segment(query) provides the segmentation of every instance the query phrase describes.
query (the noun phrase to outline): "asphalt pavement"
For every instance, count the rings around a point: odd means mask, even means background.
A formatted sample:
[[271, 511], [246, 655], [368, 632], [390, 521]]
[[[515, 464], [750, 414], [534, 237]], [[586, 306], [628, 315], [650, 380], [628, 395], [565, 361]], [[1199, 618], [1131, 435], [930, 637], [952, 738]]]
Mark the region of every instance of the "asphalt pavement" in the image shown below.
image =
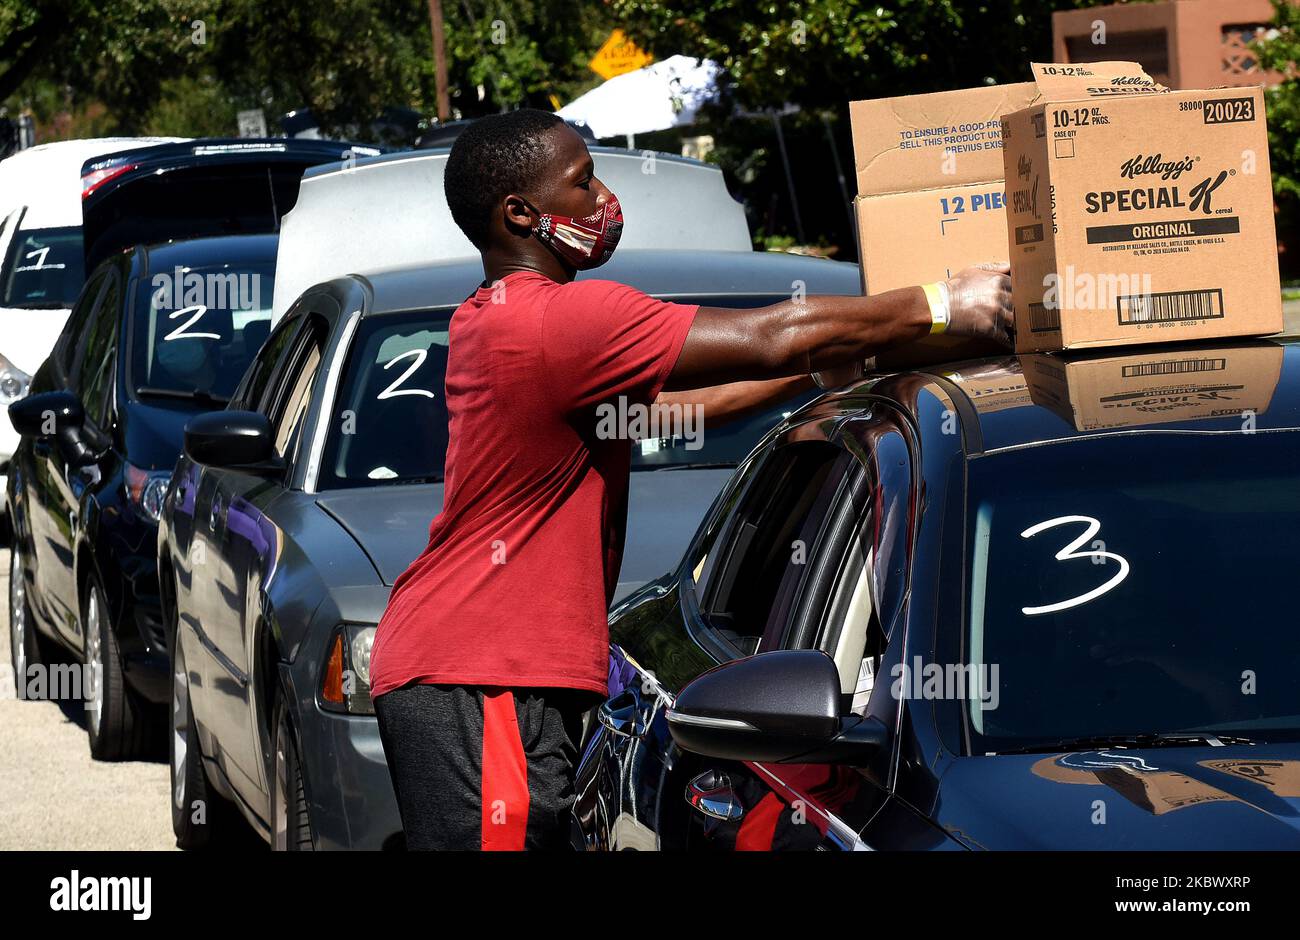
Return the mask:
[[0, 548], [0, 623], [4, 624], [0, 634], [0, 738], [0, 850], [159, 850], [175, 848], [169, 809], [169, 774], [164, 755], [154, 762], [99, 763], [90, 757], [82, 702], [25, 701], [15, 698], [9, 645], [8, 598], [9, 550]]

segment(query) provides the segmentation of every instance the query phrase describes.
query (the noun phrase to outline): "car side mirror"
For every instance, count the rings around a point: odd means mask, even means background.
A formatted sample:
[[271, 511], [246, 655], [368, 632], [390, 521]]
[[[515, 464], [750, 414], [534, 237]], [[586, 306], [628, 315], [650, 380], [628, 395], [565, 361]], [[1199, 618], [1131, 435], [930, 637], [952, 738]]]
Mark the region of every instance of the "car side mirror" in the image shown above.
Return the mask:
[[838, 671], [832, 658], [818, 649], [769, 652], [726, 663], [703, 674], [682, 689], [666, 716], [672, 737], [681, 748], [702, 755], [735, 761], [867, 764], [889, 740], [886, 726], [877, 719], [839, 715], [842, 698]]
[[11, 423], [20, 436], [36, 440], [53, 442], [68, 465], [78, 468], [92, 464], [111, 442], [107, 436], [86, 424], [84, 408], [79, 398], [69, 390], [57, 390], [28, 396], [10, 405], [8, 410]]
[[8, 409], [11, 424], [20, 436], [37, 439], [54, 439], [61, 432], [71, 430], [75, 431], [83, 427], [85, 418], [82, 404], [76, 395], [66, 389], [30, 395], [11, 404]]
[[284, 462], [275, 455], [272, 429], [266, 416], [256, 411], [225, 410], [200, 414], [189, 420], [184, 429], [184, 450], [187, 456], [196, 463], [218, 468], [237, 469], [258, 473], [275, 473], [284, 470]]

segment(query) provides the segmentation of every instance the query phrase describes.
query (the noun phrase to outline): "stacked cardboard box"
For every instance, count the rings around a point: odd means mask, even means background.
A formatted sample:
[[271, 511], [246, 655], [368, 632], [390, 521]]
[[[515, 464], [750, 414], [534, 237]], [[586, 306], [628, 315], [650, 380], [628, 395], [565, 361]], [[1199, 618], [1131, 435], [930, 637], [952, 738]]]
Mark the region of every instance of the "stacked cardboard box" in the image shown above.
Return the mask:
[[[854, 203], [865, 292], [874, 293], [941, 280], [974, 263], [1006, 260], [1006, 222], [1000, 116], [1030, 105], [1037, 91], [1033, 82], [854, 102], [850, 107], [858, 195]], [[1003, 350], [991, 343], [938, 335], [878, 356], [877, 367], [891, 368], [992, 354]]]
[[1078, 431], [1113, 429], [1216, 417], [1240, 420], [1244, 429], [1268, 408], [1281, 375], [1283, 346], [1263, 341], [1239, 341], [1235, 344], [1198, 344], [1194, 347], [1156, 348], [1117, 354], [1097, 352], [1067, 356], [1028, 354], [1020, 357], [1032, 402], [1050, 409]]
[[1269, 334], [1283, 329], [1269, 158], [1262, 91], [1258, 88], [1226, 88], [1207, 91], [1170, 91], [1157, 84], [1134, 62], [1107, 62], [1082, 65], [1032, 64], [1038, 99], [1002, 117], [1008, 229], [1018, 351], [1040, 351]]

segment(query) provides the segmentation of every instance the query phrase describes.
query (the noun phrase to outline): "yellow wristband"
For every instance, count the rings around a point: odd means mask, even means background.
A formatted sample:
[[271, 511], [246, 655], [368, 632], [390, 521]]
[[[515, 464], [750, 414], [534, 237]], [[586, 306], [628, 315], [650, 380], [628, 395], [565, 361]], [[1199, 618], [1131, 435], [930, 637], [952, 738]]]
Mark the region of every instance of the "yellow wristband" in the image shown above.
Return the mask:
[[932, 321], [930, 333], [935, 334], [943, 333], [948, 329], [950, 313], [946, 286], [942, 281], [921, 285], [929, 304]]

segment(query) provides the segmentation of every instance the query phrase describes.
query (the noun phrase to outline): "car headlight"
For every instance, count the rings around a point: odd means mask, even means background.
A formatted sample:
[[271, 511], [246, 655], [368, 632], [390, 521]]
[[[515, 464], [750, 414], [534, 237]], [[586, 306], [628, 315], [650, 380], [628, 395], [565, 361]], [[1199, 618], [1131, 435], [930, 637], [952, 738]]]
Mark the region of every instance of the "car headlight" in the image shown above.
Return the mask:
[[124, 472], [129, 506], [155, 523], [160, 521], [164, 498], [171, 475], [171, 471], [154, 471], [142, 469], [126, 463]]
[[7, 405], [26, 396], [30, 387], [31, 376], [16, 367], [2, 355], [0, 355], [0, 405]]
[[335, 632], [327, 648], [327, 655], [320, 686], [321, 705], [328, 710], [354, 714], [374, 715], [374, 710], [370, 695], [370, 656], [376, 630], [376, 625], [343, 624]]

